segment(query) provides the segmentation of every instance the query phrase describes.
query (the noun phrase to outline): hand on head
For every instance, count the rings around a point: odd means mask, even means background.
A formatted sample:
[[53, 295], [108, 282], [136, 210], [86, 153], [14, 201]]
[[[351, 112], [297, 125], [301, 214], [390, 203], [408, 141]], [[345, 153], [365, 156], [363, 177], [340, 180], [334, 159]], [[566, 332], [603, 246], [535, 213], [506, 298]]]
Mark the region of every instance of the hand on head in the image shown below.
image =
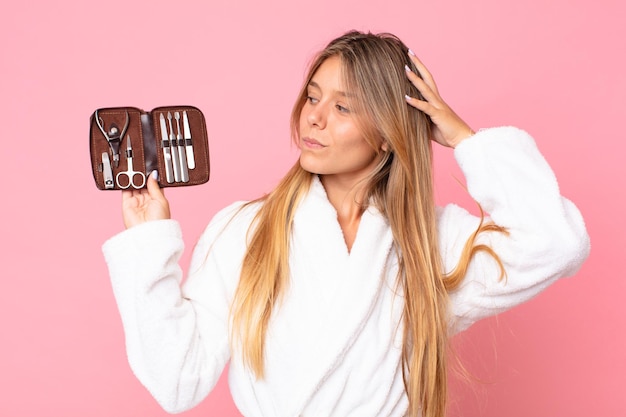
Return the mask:
[[426, 113], [430, 118], [433, 124], [433, 135], [432, 139], [444, 146], [454, 148], [463, 140], [474, 134], [474, 131], [444, 102], [439, 93], [435, 82], [431, 74], [423, 64], [410, 49], [408, 55], [422, 77], [422, 79], [407, 66], [405, 69], [408, 77], [411, 82], [420, 92], [424, 98], [424, 100], [412, 97], [406, 96], [407, 103], [413, 107]]

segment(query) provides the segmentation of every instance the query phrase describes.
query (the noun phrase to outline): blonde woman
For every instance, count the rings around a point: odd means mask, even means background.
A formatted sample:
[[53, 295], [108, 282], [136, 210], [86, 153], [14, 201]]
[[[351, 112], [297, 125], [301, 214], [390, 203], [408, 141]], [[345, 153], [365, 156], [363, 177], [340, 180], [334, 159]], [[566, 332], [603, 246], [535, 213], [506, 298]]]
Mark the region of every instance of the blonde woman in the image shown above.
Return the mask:
[[[476, 133], [444, 103], [428, 70], [402, 42], [392, 35], [351, 32], [332, 41], [315, 59], [295, 103], [291, 121], [294, 140], [301, 150], [300, 159], [270, 194], [249, 203], [236, 203], [216, 214], [195, 247], [188, 278], [183, 282], [178, 260], [184, 247], [180, 227], [170, 217], [167, 201], [153, 178], [144, 190], [123, 192], [123, 216], [127, 230], [109, 240], [103, 247], [123, 322], [130, 365], [139, 379], [166, 410], [176, 412], [194, 407], [212, 390], [228, 360], [230, 389], [236, 405], [244, 416], [444, 416], [446, 403], [446, 351], [448, 338], [481, 318], [499, 313], [531, 298], [560, 277], [574, 275], [588, 254], [589, 242], [582, 217], [574, 205], [560, 195], [555, 177], [527, 133], [512, 127], [485, 129]], [[451, 148], [466, 177], [468, 191], [490, 216], [478, 219], [456, 205], [435, 208], [432, 181], [432, 141]]]

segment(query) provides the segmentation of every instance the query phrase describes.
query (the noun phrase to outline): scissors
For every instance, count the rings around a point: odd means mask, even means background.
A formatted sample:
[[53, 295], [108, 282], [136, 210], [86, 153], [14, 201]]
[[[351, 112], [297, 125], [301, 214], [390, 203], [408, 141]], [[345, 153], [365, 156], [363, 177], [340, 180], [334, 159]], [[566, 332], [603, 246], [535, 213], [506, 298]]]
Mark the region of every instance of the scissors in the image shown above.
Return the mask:
[[111, 149], [113, 158], [113, 162], [116, 167], [119, 166], [119, 150], [120, 144], [123, 139], [129, 124], [129, 115], [127, 110], [125, 113], [125, 124], [122, 130], [120, 131], [119, 127], [114, 123], [111, 124], [108, 131], [105, 128], [104, 123], [102, 119], [98, 114], [98, 110], [96, 110], [95, 115], [95, 120], [97, 125], [101, 132], [104, 136], [108, 143]]
[[130, 135], [126, 135], [127, 143], [126, 153], [127, 165], [127, 170], [119, 172], [116, 177], [116, 181], [119, 188], [123, 189], [127, 189], [132, 186], [135, 189], [139, 189], [143, 188], [146, 182], [146, 177], [144, 173], [139, 171], [135, 171], [133, 165], [133, 154]]

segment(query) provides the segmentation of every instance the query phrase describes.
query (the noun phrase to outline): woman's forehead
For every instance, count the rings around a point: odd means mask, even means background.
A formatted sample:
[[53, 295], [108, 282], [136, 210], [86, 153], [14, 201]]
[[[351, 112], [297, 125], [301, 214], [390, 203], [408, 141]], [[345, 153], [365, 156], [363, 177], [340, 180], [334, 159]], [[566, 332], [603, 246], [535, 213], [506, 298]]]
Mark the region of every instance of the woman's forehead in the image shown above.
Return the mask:
[[349, 76], [350, 70], [339, 55], [332, 55], [324, 60], [313, 73], [307, 86], [314, 89], [332, 91], [341, 96], [349, 99], [358, 97], [358, 85], [356, 85], [354, 78]]
[[336, 56], [331, 56], [322, 62], [312, 75], [308, 85], [310, 87], [322, 90], [332, 90], [345, 95], [344, 76], [343, 65], [340, 58]]

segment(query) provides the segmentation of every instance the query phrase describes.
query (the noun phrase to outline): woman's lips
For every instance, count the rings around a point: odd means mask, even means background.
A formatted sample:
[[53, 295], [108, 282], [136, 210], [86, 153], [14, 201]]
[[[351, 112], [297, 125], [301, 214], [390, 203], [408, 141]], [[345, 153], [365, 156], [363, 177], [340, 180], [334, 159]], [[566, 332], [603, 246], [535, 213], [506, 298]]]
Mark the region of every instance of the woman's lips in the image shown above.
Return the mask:
[[303, 145], [308, 148], [313, 149], [320, 149], [326, 147], [318, 141], [312, 138], [307, 137], [303, 137], [302, 140]]

